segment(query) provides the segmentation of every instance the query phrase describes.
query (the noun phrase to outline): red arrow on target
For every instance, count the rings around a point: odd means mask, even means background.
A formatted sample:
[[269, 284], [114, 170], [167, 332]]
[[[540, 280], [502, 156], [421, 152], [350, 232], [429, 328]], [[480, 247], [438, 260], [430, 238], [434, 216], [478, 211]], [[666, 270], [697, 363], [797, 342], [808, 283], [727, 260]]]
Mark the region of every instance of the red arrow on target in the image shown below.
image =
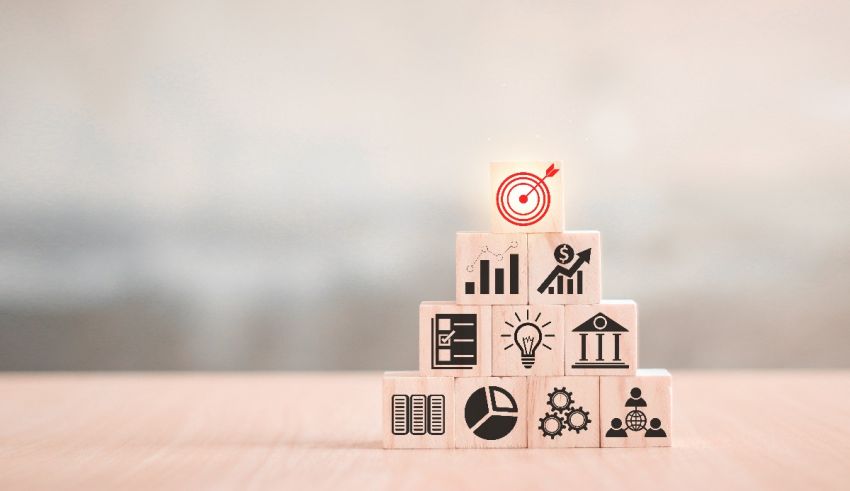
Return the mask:
[[529, 190], [525, 195], [521, 195], [519, 198], [520, 203], [526, 203], [530, 194], [541, 184], [542, 184], [545, 179], [549, 177], [553, 177], [560, 170], [555, 167], [555, 163], [552, 163], [547, 169], [544, 177], [540, 178], [536, 185]]

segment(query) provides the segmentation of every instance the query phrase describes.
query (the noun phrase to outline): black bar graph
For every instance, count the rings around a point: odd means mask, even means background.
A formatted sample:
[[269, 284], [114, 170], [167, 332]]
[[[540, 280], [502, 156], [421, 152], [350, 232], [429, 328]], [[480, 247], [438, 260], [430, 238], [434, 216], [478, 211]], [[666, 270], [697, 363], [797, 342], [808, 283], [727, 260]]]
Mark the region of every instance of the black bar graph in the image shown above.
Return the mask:
[[[519, 254], [509, 254], [508, 277], [509, 294], [515, 295], [519, 293]], [[479, 265], [478, 292], [481, 294], [490, 294], [491, 290], [490, 286], [491, 282], [490, 260], [480, 260]], [[505, 293], [505, 268], [493, 268], [493, 289], [492, 293], [500, 295]], [[476, 293], [476, 281], [468, 281], [464, 283], [464, 292], [468, 295], [472, 295]]]
[[489, 294], [490, 265], [490, 260], [480, 260], [480, 276], [479, 280], [480, 292], [482, 294]]
[[519, 294], [519, 256], [516, 254], [511, 254], [509, 258], [510, 282], [510, 294]]

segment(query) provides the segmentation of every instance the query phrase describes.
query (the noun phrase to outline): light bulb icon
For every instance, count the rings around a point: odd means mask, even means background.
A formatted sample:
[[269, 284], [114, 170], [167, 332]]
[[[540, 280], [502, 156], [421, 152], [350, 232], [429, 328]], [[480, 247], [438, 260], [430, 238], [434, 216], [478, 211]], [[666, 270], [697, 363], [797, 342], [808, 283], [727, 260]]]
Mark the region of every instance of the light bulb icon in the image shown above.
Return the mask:
[[532, 367], [535, 361], [536, 352], [541, 343], [542, 337], [542, 333], [540, 329], [536, 324], [530, 322], [526, 322], [519, 325], [514, 332], [514, 341], [520, 352], [522, 365], [527, 369]]
[[[552, 347], [546, 344], [545, 338], [555, 338], [555, 334], [550, 332], [544, 334], [544, 330], [552, 323], [549, 321], [541, 323], [542, 312], [536, 312], [535, 318], [531, 320], [531, 309], [526, 309], [524, 321], [520, 315], [521, 311], [513, 310], [509, 307], [504, 307], [504, 323], [510, 330], [500, 336], [514, 341], [503, 348], [506, 350], [516, 347], [520, 354], [520, 360], [523, 367], [529, 369], [533, 366], [536, 360], [537, 351], [541, 346], [551, 351]], [[510, 317], [516, 317], [516, 322]]]

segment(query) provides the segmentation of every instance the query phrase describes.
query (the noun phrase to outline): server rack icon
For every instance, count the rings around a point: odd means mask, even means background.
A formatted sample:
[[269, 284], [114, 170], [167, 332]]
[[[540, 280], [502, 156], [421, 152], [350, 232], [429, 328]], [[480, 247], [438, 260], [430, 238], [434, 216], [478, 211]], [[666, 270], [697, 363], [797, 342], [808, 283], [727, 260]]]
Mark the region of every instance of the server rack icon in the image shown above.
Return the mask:
[[445, 396], [441, 394], [431, 395], [418, 394], [410, 395], [401, 395], [397, 394], [392, 396], [392, 418], [391, 425], [393, 435], [441, 435], [445, 433]]
[[431, 320], [432, 347], [431, 352], [432, 362], [430, 366], [434, 369], [471, 369], [477, 365], [477, 314], [436, 314]]

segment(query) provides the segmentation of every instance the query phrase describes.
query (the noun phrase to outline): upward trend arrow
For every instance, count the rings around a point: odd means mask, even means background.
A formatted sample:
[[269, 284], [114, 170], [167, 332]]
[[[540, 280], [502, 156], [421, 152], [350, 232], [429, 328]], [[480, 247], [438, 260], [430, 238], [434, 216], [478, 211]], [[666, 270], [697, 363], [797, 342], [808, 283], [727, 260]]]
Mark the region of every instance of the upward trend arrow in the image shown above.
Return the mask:
[[591, 254], [591, 249], [589, 248], [576, 254], [577, 258], [571, 267], [568, 269], [560, 265], [556, 266], [543, 282], [537, 289], [539, 293], [544, 293], [549, 286], [559, 275], [563, 275], [567, 277], [572, 277], [579, 269], [584, 264], [590, 262]]
[[573, 263], [572, 267], [567, 270], [564, 274], [568, 277], [572, 277], [575, 272], [585, 263], [589, 263], [591, 256], [591, 250], [592, 249], [588, 248], [576, 254], [577, 260]]

